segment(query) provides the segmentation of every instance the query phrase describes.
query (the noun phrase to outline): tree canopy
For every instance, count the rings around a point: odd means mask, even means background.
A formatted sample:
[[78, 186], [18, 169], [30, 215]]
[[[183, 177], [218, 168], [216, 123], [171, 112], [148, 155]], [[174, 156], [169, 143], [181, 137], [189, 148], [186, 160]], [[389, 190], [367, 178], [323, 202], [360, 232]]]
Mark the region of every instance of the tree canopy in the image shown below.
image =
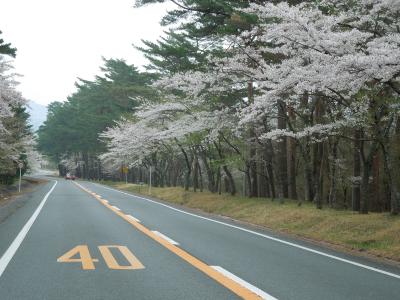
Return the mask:
[[[162, 75], [155, 85], [162, 95], [162, 100], [155, 104], [141, 106], [132, 119], [122, 121], [102, 134], [108, 145], [108, 152], [102, 155], [103, 162], [116, 170], [122, 164], [148, 167], [153, 165], [161, 185], [172, 180], [168, 172], [179, 169], [185, 186], [199, 187], [203, 168], [210, 190], [215, 191], [221, 188], [223, 177], [225, 189], [234, 193], [239, 171], [244, 173], [247, 185], [242, 191], [252, 197], [263, 196], [302, 199], [314, 202], [319, 209], [325, 203], [333, 207], [348, 206], [363, 213], [373, 210], [391, 209], [394, 214], [399, 211], [399, 196], [394, 178], [399, 178], [397, 146], [389, 146], [398, 139], [399, 59], [398, 5], [386, 0], [371, 1], [212, 1], [176, 0], [177, 9], [169, 12], [162, 20], [163, 24], [176, 26], [159, 42], [147, 42], [141, 49], [150, 61], [150, 67]], [[387, 183], [385, 193], [386, 203], [381, 203], [378, 186]], [[136, 5], [140, 6], [163, 1], [149, 0], [137, 0]], [[384, 168], [386, 176], [382, 178], [376, 175], [379, 168]], [[353, 169], [344, 167], [353, 164]]]
[[[11, 43], [6, 43], [1, 37], [0, 40], [0, 54], [8, 55], [15, 58], [16, 57], [16, 53], [17, 49], [11, 46]], [[0, 34], [1, 36], [2, 32], [0, 29]]]
[[56, 162], [60, 162], [63, 158], [73, 156], [76, 161], [88, 161], [105, 150], [104, 145], [98, 138], [98, 134], [113, 125], [115, 121], [124, 116], [128, 117], [138, 106], [142, 99], [152, 99], [157, 96], [148, 86], [154, 79], [154, 75], [139, 72], [136, 67], [127, 64], [124, 60], [116, 59], [104, 59], [104, 66], [100, 67], [103, 74], [96, 77], [93, 81], [81, 79], [76, 83], [77, 91], [67, 98], [67, 102], [53, 102], [48, 107], [48, 118], [38, 130], [38, 149]]

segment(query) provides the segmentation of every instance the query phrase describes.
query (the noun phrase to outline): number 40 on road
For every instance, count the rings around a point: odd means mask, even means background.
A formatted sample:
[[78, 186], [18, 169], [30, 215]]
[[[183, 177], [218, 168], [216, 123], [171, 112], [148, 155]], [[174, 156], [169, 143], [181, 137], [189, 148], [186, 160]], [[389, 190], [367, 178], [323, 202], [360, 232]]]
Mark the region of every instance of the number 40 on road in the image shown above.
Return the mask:
[[[133, 270], [142, 269], [146, 268], [143, 265], [126, 246], [112, 245], [103, 245], [98, 247], [100, 252], [105, 262], [109, 269], [118, 270]], [[59, 262], [66, 263], [81, 263], [83, 270], [94, 270], [95, 268], [94, 263], [100, 261], [91, 257], [88, 246], [86, 245], [78, 245], [67, 252], [56, 260]], [[115, 258], [112, 253], [110, 249], [114, 249], [112, 248], [118, 249], [125, 258], [128, 261], [129, 265], [120, 265]], [[79, 254], [79, 258], [72, 258], [78, 256]]]

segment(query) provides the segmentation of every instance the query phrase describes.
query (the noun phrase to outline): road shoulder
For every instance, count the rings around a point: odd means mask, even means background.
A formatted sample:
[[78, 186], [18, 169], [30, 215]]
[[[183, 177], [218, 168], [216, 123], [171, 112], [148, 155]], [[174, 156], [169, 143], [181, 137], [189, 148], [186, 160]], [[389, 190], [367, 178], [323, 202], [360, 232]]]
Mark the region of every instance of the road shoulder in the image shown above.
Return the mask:
[[24, 193], [15, 197], [0, 207], [0, 213], [2, 217], [0, 224], [0, 256], [2, 256], [16, 237], [20, 231], [35, 211], [46, 194], [54, 183], [50, 181], [43, 181], [39, 184], [32, 186], [31, 189], [26, 189]]
[[15, 187], [3, 190], [0, 196], [0, 224], [13, 214], [20, 208], [24, 206], [32, 197], [32, 193], [36, 192], [40, 188], [46, 183], [48, 182], [47, 180], [39, 179], [31, 177], [27, 177], [23, 179], [21, 186], [21, 193], [18, 193]]

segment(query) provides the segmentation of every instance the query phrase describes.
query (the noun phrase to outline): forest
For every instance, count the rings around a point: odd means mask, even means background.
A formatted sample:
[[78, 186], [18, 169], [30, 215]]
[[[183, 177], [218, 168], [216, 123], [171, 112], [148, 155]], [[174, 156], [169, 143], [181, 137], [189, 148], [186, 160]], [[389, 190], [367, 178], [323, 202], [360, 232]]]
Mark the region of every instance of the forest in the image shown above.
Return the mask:
[[[351, 210], [364, 214], [372, 212], [400, 213], [400, 2], [395, 0], [294, 1], [232, 0], [173, 0], [177, 8], [168, 12], [160, 21], [166, 28], [164, 36], [155, 42], [144, 40], [142, 46], [136, 46], [149, 61], [145, 68], [130, 65], [123, 59], [105, 59], [99, 75], [93, 80], [78, 79], [75, 92], [64, 102], [51, 102], [47, 119], [38, 132], [38, 150], [59, 165], [60, 176], [70, 172], [81, 178], [97, 180], [126, 180], [133, 183], [149, 182], [151, 172], [153, 186], [182, 186], [187, 190], [234, 194], [271, 199], [294, 199], [299, 203], [312, 202], [318, 210], [326, 207]], [[5, 101], [2, 91], [0, 105], [19, 105], [17, 94]], [[136, 0], [135, 6], [154, 5], [164, 0]], [[8, 107], [0, 107], [0, 114], [11, 114]], [[13, 117], [25, 118], [15, 107]], [[2, 75], [0, 85], [7, 85], [9, 80]], [[7, 65], [0, 60], [0, 75]], [[6, 145], [0, 141], [0, 151], [6, 151]], [[7, 122], [1, 121], [0, 129], [7, 126]]]

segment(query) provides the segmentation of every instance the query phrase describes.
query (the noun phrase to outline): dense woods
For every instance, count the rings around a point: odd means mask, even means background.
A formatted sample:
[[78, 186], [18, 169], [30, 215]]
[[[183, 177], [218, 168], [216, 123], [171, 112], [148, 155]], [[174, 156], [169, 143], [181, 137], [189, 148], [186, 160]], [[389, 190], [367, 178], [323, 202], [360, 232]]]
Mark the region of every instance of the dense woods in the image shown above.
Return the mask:
[[9, 43], [7, 43], [0, 37], [0, 185], [4, 184], [7, 185], [12, 183], [19, 173], [18, 163], [23, 163], [22, 173], [25, 173], [32, 164], [33, 160], [37, 159], [37, 154], [34, 150], [34, 140], [28, 120], [29, 115], [26, 111], [26, 101], [16, 89], [17, 85], [16, 76], [13, 72], [12, 60], [16, 55], [16, 49]]
[[[70, 171], [84, 178], [125, 180], [123, 171], [128, 168], [128, 182], [148, 182], [151, 168], [153, 184], [157, 186], [182, 186], [189, 190], [237, 194], [283, 200], [290, 199], [313, 202], [317, 208], [327, 207], [353, 210], [361, 213], [390, 211], [393, 215], [400, 212], [400, 125], [399, 121], [400, 71], [400, 2], [391, 0], [327, 1], [234, 1], [176, 0], [176, 9], [170, 12], [160, 21], [170, 29], [158, 42], [144, 41], [144, 46], [138, 47], [149, 61], [145, 73], [121, 60], [105, 60], [102, 74], [93, 81], [81, 80], [77, 83], [77, 92], [70, 96], [67, 102], [50, 104], [48, 119], [39, 131], [39, 149], [59, 164], [61, 174]], [[136, 6], [151, 5], [161, 0], [136, 0]]]

